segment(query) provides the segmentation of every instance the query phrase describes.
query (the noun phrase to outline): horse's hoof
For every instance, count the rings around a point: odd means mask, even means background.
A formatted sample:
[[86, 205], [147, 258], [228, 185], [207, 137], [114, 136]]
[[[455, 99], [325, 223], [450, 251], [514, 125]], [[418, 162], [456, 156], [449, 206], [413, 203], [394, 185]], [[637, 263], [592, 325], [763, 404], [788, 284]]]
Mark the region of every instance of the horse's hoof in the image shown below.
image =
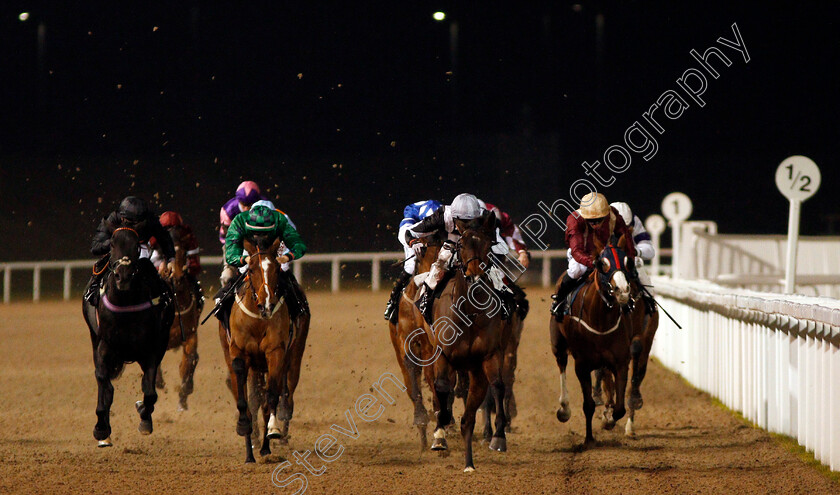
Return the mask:
[[255, 463], [256, 461], [254, 457], [252, 455], [251, 457], [246, 459], [245, 463], [247, 464], [251, 463]]
[[269, 428], [267, 433], [266, 436], [268, 439], [280, 439], [284, 436], [279, 428]]
[[596, 441], [593, 436], [585, 440], [582, 446], [583, 449], [591, 448], [596, 446]]
[[470, 473], [475, 472], [475, 468], [472, 466], [468, 466], [464, 468], [464, 473]]
[[142, 434], [144, 435], [148, 435], [152, 433], [153, 431], [153, 425], [151, 420], [141, 420], [141, 421], [138, 427], [138, 431]]
[[489, 449], [501, 452], [506, 452], [506, 438], [502, 437], [493, 437], [490, 443]]
[[593, 394], [593, 397], [592, 397], [596, 406], [600, 406], [604, 405], [604, 402], [602, 397], [599, 393], [598, 395]]
[[571, 410], [568, 408], [559, 408], [556, 413], [556, 414], [558, 421], [565, 423], [566, 422], [570, 419], [571, 415]]
[[628, 408], [634, 410], [640, 410], [643, 406], [644, 402], [641, 395], [635, 397], [631, 395], [631, 396], [628, 400]]
[[114, 446], [113, 445], [113, 444], [109, 436], [107, 439], [101, 440], [98, 441], [97, 447], [101, 448]]
[[244, 422], [239, 421], [237, 424], [236, 431], [239, 436], [247, 436], [251, 434], [252, 430], [252, 425], [250, 421]]
[[435, 438], [432, 444], [430, 449], [433, 451], [444, 451], [448, 450], [447, 442], [445, 438]]
[[263, 449], [261, 448], [259, 452], [260, 452], [260, 456], [264, 457], [271, 454], [270, 448]]

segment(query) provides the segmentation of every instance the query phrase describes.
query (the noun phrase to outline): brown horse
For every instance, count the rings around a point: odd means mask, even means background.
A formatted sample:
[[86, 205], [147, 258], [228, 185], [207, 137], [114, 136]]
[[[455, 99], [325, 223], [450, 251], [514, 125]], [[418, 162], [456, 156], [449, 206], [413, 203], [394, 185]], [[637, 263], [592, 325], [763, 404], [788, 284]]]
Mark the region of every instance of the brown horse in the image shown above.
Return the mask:
[[[659, 321], [659, 313], [657, 309], [650, 315], [645, 313], [644, 306], [638, 299], [631, 316], [634, 331], [630, 346], [632, 376], [631, 374], [629, 398], [627, 401], [628, 419], [625, 425], [625, 434], [630, 437], [635, 436], [635, 411], [641, 409], [643, 405], [643, 399], [640, 391], [640, 387], [645, 375], [651, 349]], [[607, 369], [602, 372], [604, 387], [607, 397], [605, 412], [614, 406], [616, 399], [615, 378]], [[597, 392], [593, 390], [593, 397]]]
[[[430, 390], [434, 391], [434, 379], [432, 366], [420, 366], [423, 362], [432, 356], [432, 347], [426, 334], [423, 330], [423, 318], [414, 303], [419, 288], [412, 280], [405, 289], [399, 303], [397, 324], [389, 322], [390, 335], [398, 363], [402, 372], [407, 394], [414, 404], [414, 425], [418, 428], [421, 450], [427, 449], [427, 433], [428, 415], [423, 400], [420, 377], [421, 369]], [[417, 274], [428, 273], [440, 250], [440, 241], [434, 240], [427, 243], [424, 252], [417, 265]]]
[[[178, 390], [179, 396], [179, 411], [188, 410], [187, 398], [193, 391], [193, 378], [199, 357], [197, 351], [197, 329], [199, 324], [200, 312], [199, 302], [191, 286], [186, 273], [187, 265], [186, 254], [187, 250], [181, 238], [180, 227], [175, 226], [169, 230], [175, 247], [175, 260], [173, 270], [165, 280], [172, 287], [174, 295], [175, 319], [169, 330], [169, 338], [167, 350], [181, 347], [183, 352], [179, 370], [181, 378], [181, 384]], [[163, 372], [159, 368], [157, 376], [156, 387], [162, 390], [165, 386]]]
[[[276, 439], [282, 444], [287, 444], [290, 438], [289, 427], [294, 412], [294, 395], [299, 381], [303, 355], [305, 350], [310, 324], [311, 316], [309, 312], [301, 312], [292, 322], [291, 341], [288, 349], [281, 381], [282, 386], [277, 414], [277, 420], [282, 422], [279, 435], [268, 436], [268, 425], [271, 413], [266, 400], [266, 373], [253, 369], [249, 369], [248, 380], [248, 402], [252, 417], [257, 417], [258, 413], [262, 412], [263, 418], [263, 428], [261, 436], [259, 422], [252, 422], [252, 445], [256, 445], [261, 442], [260, 454], [264, 456], [270, 454], [270, 438]], [[219, 336], [221, 345], [226, 363], [230, 368], [231, 362], [229, 347], [230, 341], [224, 325], [219, 322]], [[232, 381], [230, 375], [225, 382], [237, 400], [237, 396], [232, 386]]]
[[[517, 365], [517, 353], [524, 325], [524, 318], [520, 316], [519, 311], [513, 311], [511, 318], [507, 321], [503, 333], [503, 353], [502, 376], [505, 388], [505, 431], [510, 433], [512, 420], [516, 415], [516, 403], [513, 388], [515, 381], [515, 373]], [[491, 414], [495, 412], [495, 403], [492, 393], [489, 389], [483, 407], [484, 429], [483, 436], [486, 442], [492, 441]]]
[[250, 254], [247, 281], [236, 291], [236, 301], [230, 315], [229, 369], [231, 378], [231, 388], [236, 400], [239, 417], [236, 430], [239, 435], [245, 437], [246, 453], [246, 463], [255, 461], [252, 449], [251, 434], [253, 429], [251, 412], [249, 408], [247, 385], [249, 370], [266, 374], [266, 400], [268, 415], [266, 438], [263, 446], [266, 454], [270, 452], [267, 447], [269, 439], [283, 437], [277, 418], [277, 413], [282, 387], [282, 377], [289, 358], [290, 330], [291, 325], [287, 305], [276, 293], [277, 279], [280, 265], [276, 257], [280, 243], [279, 239], [269, 244], [265, 237], [255, 236], [254, 242], [244, 241], [244, 247]]
[[435, 393], [440, 408], [431, 449], [441, 451], [448, 449], [445, 428], [452, 420], [452, 407], [450, 399], [454, 393], [453, 386], [456, 371], [467, 371], [469, 378], [469, 387], [465, 403], [465, 411], [461, 421], [461, 432], [465, 446], [465, 472], [475, 471], [472, 452], [472, 442], [476, 412], [485, 399], [489, 382], [493, 392], [496, 405], [495, 429], [489, 448], [502, 452], [506, 451], [504, 398], [505, 388], [502, 374], [504, 343], [503, 334], [505, 325], [500, 310], [502, 302], [494, 290], [485, 269], [490, 266], [489, 255], [495, 236], [495, 216], [490, 212], [478, 219], [467, 222], [455, 221], [462, 237], [454, 248], [442, 247], [454, 251], [455, 262], [449, 280], [439, 282], [445, 285], [433, 307], [434, 325], [423, 325], [435, 352], [430, 359], [434, 359]]
[[591, 372], [604, 367], [615, 376], [616, 382], [614, 409], [605, 413], [604, 428], [609, 429], [626, 413], [624, 400], [629, 364], [631, 359], [630, 344], [634, 334], [632, 317], [629, 313], [631, 305], [630, 285], [626, 273], [626, 254], [619, 248], [608, 244], [597, 260], [596, 268], [582, 286], [570, 307], [569, 313], [559, 322], [552, 316], [550, 322], [550, 331], [552, 347], [561, 375], [561, 386], [560, 407], [557, 411], [557, 419], [562, 422], [568, 421], [570, 413], [566, 383], [566, 368], [569, 351], [575, 360], [575, 371], [580, 383], [583, 394], [583, 410], [586, 417], [586, 430], [585, 445], [595, 444], [592, 432], [592, 418], [596, 407], [592, 394]]

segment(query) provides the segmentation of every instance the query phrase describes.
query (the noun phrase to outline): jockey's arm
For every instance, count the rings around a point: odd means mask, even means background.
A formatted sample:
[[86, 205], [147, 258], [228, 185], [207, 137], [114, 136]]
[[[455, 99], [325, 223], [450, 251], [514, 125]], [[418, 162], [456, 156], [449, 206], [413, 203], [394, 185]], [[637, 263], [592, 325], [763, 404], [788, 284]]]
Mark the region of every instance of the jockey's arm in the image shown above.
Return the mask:
[[171, 237], [168, 232], [160, 223], [157, 217], [151, 214], [147, 220], [148, 232], [148, 238], [154, 237], [157, 245], [168, 263], [174, 261], [175, 255], [174, 245]]
[[288, 256], [291, 260], [301, 258], [306, 252], [307, 248], [296, 230], [283, 214], [278, 212], [280, 219], [278, 219], [277, 226], [278, 231], [282, 229], [282, 232], [278, 232], [278, 235], [289, 251], [285, 256]]
[[418, 239], [429, 236], [440, 230], [445, 230], [444, 207], [440, 207], [435, 213], [427, 217], [410, 228], [406, 229], [405, 238], [407, 244], [411, 245]]
[[584, 241], [586, 222], [581, 218], [576, 217], [573, 212], [567, 219], [567, 228], [565, 234], [565, 240], [575, 261], [589, 268], [594, 268], [593, 256], [584, 249]]
[[93, 237], [91, 247], [91, 252], [93, 255], [100, 256], [107, 254], [110, 250], [110, 239], [114, 229], [115, 229], [113, 220], [117, 217], [116, 213], [111, 213], [107, 218], [103, 217], [100, 222]]
[[244, 265], [243, 252], [243, 239], [245, 231], [244, 226], [244, 217], [236, 216], [227, 231], [224, 249], [225, 260], [227, 264], [237, 268]]

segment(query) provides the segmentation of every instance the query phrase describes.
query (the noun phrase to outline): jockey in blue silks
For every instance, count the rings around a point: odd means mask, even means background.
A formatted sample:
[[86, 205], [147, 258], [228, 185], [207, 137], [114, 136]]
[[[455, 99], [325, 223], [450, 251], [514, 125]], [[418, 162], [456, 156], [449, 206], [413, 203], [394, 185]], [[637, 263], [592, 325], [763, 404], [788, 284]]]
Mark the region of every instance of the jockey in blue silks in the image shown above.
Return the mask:
[[404, 217], [399, 226], [398, 239], [404, 249], [405, 261], [403, 265], [404, 270], [394, 284], [384, 315], [385, 319], [391, 321], [396, 317], [399, 298], [413, 275], [416, 267], [417, 258], [423, 246], [418, 244], [416, 250], [409, 246], [405, 238], [405, 232], [413, 226], [432, 214], [442, 206], [440, 202], [433, 200], [417, 201], [404, 207]]

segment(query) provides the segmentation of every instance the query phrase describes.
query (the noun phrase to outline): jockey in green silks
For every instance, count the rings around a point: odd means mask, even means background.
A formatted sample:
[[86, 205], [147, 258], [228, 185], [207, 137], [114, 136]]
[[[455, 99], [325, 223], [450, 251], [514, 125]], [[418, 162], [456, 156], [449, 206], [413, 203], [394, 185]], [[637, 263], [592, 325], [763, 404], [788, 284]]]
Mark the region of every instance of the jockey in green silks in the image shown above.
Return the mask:
[[[289, 222], [283, 213], [263, 205], [256, 205], [249, 210], [236, 215], [227, 231], [224, 250], [226, 263], [237, 268], [246, 266], [249, 258], [243, 247], [243, 241], [256, 235], [267, 235], [269, 243], [273, 243], [276, 239], [280, 239], [288, 251], [277, 259], [282, 264], [302, 257], [307, 249], [296, 229]], [[286, 297], [292, 321], [303, 311], [308, 312], [308, 306], [300, 288], [290, 271], [278, 270], [277, 293]], [[219, 318], [225, 323], [233, 299], [231, 292], [226, 301], [219, 301], [223, 306], [223, 311], [219, 311]], [[219, 291], [218, 297], [229, 292], [231, 282]]]

